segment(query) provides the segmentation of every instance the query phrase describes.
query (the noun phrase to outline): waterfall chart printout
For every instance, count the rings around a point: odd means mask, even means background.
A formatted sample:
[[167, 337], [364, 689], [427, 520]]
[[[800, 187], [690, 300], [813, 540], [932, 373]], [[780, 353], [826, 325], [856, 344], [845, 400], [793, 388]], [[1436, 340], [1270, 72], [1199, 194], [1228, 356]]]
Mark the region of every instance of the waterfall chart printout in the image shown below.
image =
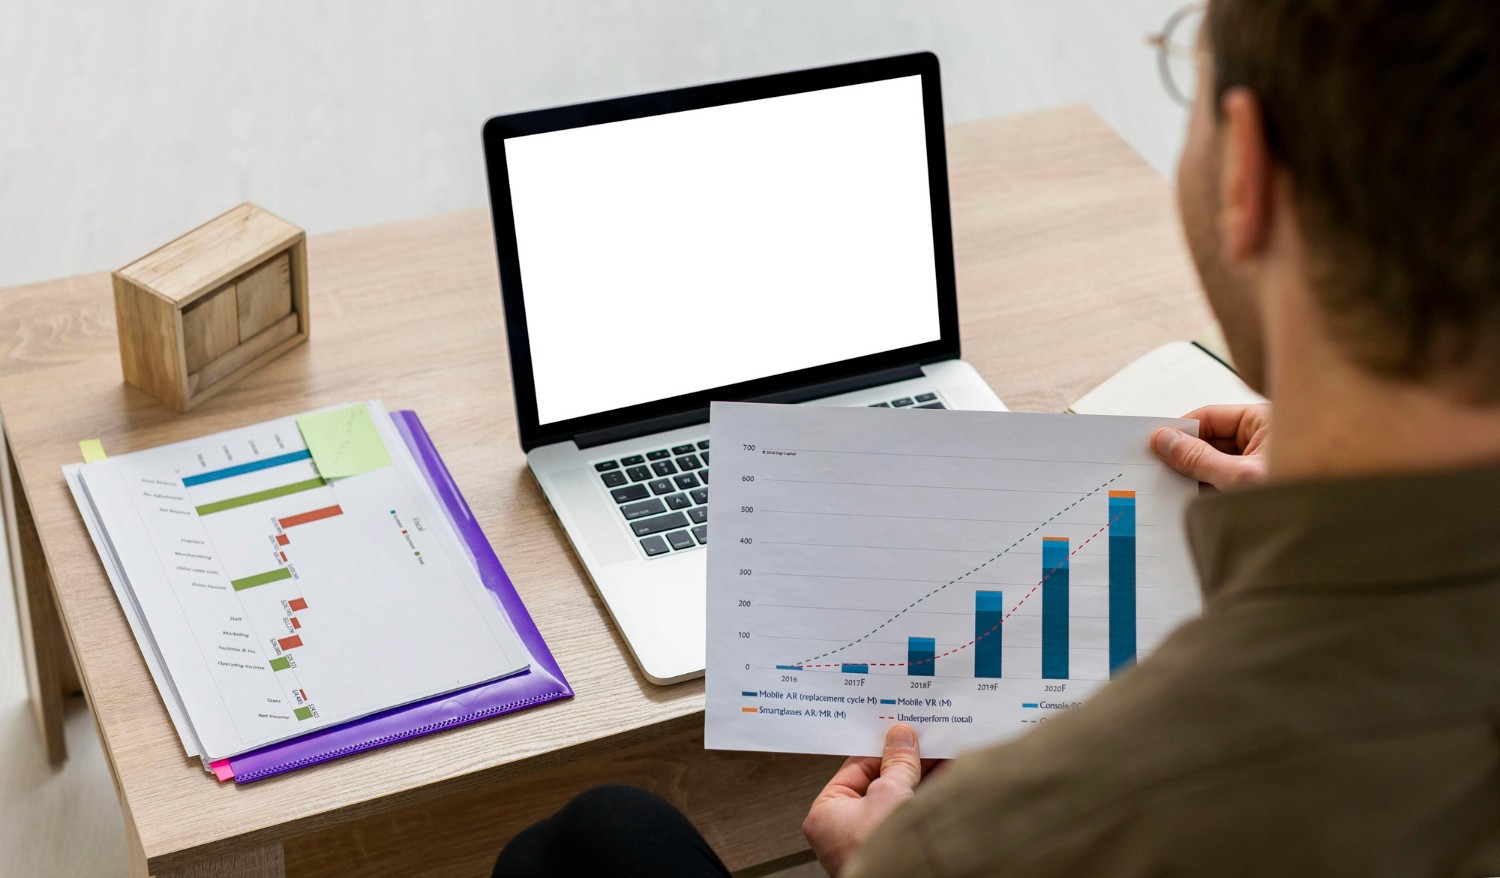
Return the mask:
[[1125, 672], [1179, 623], [1197, 614], [1201, 603], [1180, 520], [1198, 486], [1168, 470], [1149, 452], [1148, 437], [1160, 425], [1196, 432], [1197, 422], [1124, 417], [713, 403], [711, 421], [715, 476], [708, 571], [706, 744], [711, 748], [837, 754], [879, 754], [885, 728], [899, 721], [917, 728], [924, 757], [945, 758], [1020, 734], [1081, 703], [1114, 675]]
[[508, 676], [528, 667], [529, 657], [481, 580], [383, 408], [366, 402], [392, 463], [348, 478], [323, 479], [292, 417], [69, 469], [99, 526], [94, 529], [108, 568], [128, 582], [130, 606], [148, 633], [164, 698], [177, 698], [202, 756], [208, 762], [401, 704]]

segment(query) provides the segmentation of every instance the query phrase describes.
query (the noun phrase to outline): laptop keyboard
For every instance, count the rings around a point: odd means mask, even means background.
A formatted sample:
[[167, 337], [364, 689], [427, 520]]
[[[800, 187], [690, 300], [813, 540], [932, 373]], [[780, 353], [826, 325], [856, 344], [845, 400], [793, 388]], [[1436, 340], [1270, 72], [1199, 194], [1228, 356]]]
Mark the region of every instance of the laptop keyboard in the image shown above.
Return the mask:
[[[708, 499], [710, 444], [708, 438], [697, 441], [596, 462], [593, 467], [648, 558], [705, 546], [708, 541]], [[873, 404], [869, 407], [937, 409], [946, 408], [935, 393], [924, 393]]]

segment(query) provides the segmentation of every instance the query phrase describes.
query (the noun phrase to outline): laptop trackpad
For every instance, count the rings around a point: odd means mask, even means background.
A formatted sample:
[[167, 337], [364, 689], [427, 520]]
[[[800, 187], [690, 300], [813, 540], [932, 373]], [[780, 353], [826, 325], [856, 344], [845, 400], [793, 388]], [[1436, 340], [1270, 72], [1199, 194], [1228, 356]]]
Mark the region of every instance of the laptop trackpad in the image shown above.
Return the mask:
[[620, 515], [609, 497], [598, 494], [596, 475], [589, 468], [576, 468], [554, 472], [551, 477], [566, 507], [568, 516], [578, 530], [570, 535], [581, 552], [585, 545], [597, 564], [603, 566], [634, 560], [641, 557], [630, 544], [621, 528]]

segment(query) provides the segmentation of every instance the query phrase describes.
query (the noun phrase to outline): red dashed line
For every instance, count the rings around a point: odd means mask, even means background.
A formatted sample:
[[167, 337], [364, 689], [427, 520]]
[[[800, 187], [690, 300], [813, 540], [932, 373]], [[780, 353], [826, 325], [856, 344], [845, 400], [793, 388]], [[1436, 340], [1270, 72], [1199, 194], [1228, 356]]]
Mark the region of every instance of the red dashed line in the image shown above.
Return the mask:
[[[825, 664], [804, 664], [800, 666], [805, 669], [820, 668], [836, 668], [846, 664], [866, 664], [870, 667], [903, 667], [924, 665], [966, 649], [998, 630], [1047, 580], [1059, 568], [1055, 567], [1046, 573], [1030, 591], [1002, 618], [1001, 622], [969, 642], [934, 657], [917, 662], [845, 662]], [[1106, 530], [1120, 517], [1118, 515], [1081, 543], [1070, 553], [1069, 558], [1075, 556], [1094, 539]]]

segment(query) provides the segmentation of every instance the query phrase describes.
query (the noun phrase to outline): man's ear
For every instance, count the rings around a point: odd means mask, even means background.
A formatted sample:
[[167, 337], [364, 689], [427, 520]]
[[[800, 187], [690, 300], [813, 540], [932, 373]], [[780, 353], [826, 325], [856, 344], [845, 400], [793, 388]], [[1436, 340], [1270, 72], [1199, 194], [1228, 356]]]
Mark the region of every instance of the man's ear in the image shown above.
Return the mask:
[[1262, 110], [1259, 99], [1248, 88], [1236, 87], [1226, 92], [1221, 101], [1224, 153], [1220, 186], [1222, 211], [1219, 219], [1226, 256], [1236, 263], [1257, 257], [1268, 243], [1276, 206], [1273, 187], [1273, 167], [1266, 142]]

